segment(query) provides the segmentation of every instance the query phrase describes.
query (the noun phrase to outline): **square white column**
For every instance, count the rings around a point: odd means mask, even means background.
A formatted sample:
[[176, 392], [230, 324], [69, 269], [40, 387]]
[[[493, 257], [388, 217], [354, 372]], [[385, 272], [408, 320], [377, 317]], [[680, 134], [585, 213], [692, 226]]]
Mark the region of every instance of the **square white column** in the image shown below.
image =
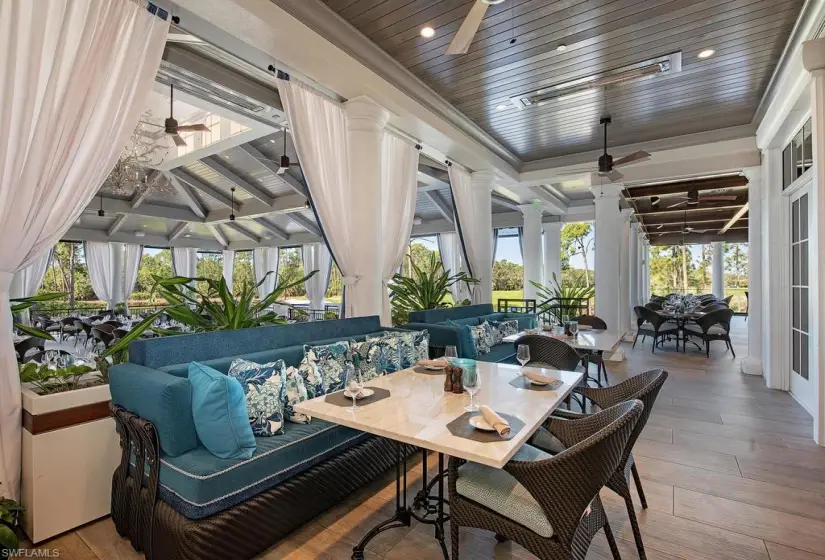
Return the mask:
[[544, 233], [544, 281], [545, 285], [552, 285], [554, 276], [561, 285], [561, 243], [560, 236], [561, 230], [564, 224], [560, 222], [543, 223]]
[[623, 219], [620, 209], [619, 200], [623, 185], [611, 184], [591, 188], [595, 199], [595, 295], [596, 315], [606, 322], [609, 330], [618, 331], [625, 326], [626, 322], [620, 323], [621, 314], [619, 309], [620, 301], [621, 255]]
[[472, 268], [473, 276], [481, 282], [474, 286], [472, 302], [476, 304], [483, 303], [493, 303], [492, 298], [492, 263], [493, 259], [492, 246], [492, 192], [495, 182], [494, 171], [477, 171], [472, 174], [473, 195], [475, 199], [474, 208], [486, 209], [486, 212], [480, 212], [475, 221], [475, 228], [469, 228], [466, 224], [462, 224], [462, 228], [466, 228], [464, 235], [477, 235], [478, 251], [478, 263], [474, 263]]
[[531, 282], [531, 280], [543, 284], [542, 239], [542, 206], [536, 204], [520, 205], [519, 208], [523, 215], [523, 236], [522, 240], [523, 258], [523, 298], [528, 299], [537, 299], [537, 289]]
[[749, 203], [748, 222], [748, 318], [747, 322], [748, 336], [748, 356], [741, 362], [741, 371], [746, 374], [757, 375], [762, 375], [762, 235], [761, 224], [763, 188], [761, 177], [761, 167], [745, 169], [745, 174], [748, 179], [748, 199]]
[[629, 259], [628, 263], [629, 279], [629, 302], [628, 306], [629, 320], [628, 331], [636, 331], [636, 326], [635, 315], [633, 308], [639, 305], [639, 288], [640, 268], [641, 262], [639, 248], [639, 226], [637, 222], [630, 223], [629, 248]]
[[630, 317], [631, 313], [630, 304], [630, 245], [631, 229], [630, 218], [632, 213], [632, 209], [628, 208], [621, 210], [621, 220], [620, 239], [621, 243], [620, 250], [620, 267], [618, 280], [619, 286], [619, 331], [627, 331], [630, 327]]
[[724, 282], [724, 243], [722, 242], [716, 241], [712, 243], [712, 292], [717, 298], [722, 299], [725, 297]]

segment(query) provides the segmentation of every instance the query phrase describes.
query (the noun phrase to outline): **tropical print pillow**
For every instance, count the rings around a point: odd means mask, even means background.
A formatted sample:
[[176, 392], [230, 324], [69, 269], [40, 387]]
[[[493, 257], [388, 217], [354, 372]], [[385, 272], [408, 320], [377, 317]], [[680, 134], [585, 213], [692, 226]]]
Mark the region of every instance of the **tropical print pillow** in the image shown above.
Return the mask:
[[495, 321], [490, 321], [491, 326], [498, 331], [499, 343], [501, 343], [505, 337], [515, 335], [520, 331], [517, 319], [511, 319], [513, 320]]
[[372, 338], [361, 342], [351, 341], [351, 345], [353, 360], [361, 375], [362, 381], [366, 382], [386, 374], [398, 371], [400, 362], [398, 348], [389, 338]]
[[311, 421], [311, 417], [305, 414], [294, 411], [294, 406], [299, 403], [308, 400], [308, 394], [303, 377], [298, 369], [293, 367], [287, 367], [285, 374], [285, 393], [284, 412], [286, 419], [294, 423], [307, 424]]
[[261, 364], [242, 359], [234, 359], [230, 365], [228, 375], [238, 380], [244, 389], [248, 415], [253, 434], [257, 436], [273, 436], [283, 434], [285, 390], [284, 375], [285, 365], [283, 360]]
[[491, 348], [489, 341], [488, 328], [483, 324], [481, 325], [473, 326], [469, 326], [473, 341], [474, 341], [478, 355], [484, 355], [490, 352]]
[[429, 334], [427, 330], [420, 331], [386, 331], [376, 335], [367, 336], [367, 340], [385, 340], [395, 348], [396, 348], [399, 355], [399, 369], [403, 369], [410, 368], [423, 359], [428, 359], [429, 355]]
[[491, 348], [496, 345], [502, 342], [502, 338], [500, 334], [499, 329], [491, 323], [486, 320], [481, 324], [485, 329], [486, 343]]
[[[322, 385], [320, 393], [314, 395], [329, 393], [344, 389], [345, 379], [345, 368], [350, 351], [350, 342], [345, 340], [326, 345], [314, 346], [304, 345], [305, 356], [299, 367], [302, 376], [311, 377], [316, 381], [313, 391], [317, 390], [317, 382], [320, 377]], [[308, 394], [310, 391], [310, 384], [307, 384]]]

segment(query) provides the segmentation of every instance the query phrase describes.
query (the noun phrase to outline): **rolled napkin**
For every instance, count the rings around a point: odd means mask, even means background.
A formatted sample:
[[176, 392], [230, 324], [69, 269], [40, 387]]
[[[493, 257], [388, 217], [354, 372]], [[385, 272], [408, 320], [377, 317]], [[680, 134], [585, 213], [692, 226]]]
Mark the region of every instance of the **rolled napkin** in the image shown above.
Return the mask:
[[356, 399], [358, 399], [362, 398], [363, 394], [363, 388], [360, 388], [356, 385], [352, 385], [346, 387], [347, 392], [351, 395], [353, 395], [354, 394]]
[[440, 358], [432, 360], [427, 359], [421, 360], [415, 365], [426, 367], [430, 367], [443, 368], [449, 364], [445, 358]]
[[561, 382], [558, 379], [553, 377], [544, 375], [537, 372], [531, 371], [523, 371], [522, 375], [527, 378], [538, 383], [551, 384], [557, 384]]
[[487, 405], [483, 405], [479, 407], [479, 409], [485, 419], [497, 432], [501, 437], [505, 437], [509, 435], [511, 431], [510, 424]]

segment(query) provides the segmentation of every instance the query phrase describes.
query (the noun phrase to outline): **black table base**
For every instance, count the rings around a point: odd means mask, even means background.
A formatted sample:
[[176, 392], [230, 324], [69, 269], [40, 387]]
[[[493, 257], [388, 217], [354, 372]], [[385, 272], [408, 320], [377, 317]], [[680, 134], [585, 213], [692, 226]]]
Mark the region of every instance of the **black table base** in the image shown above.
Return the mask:
[[[445, 559], [449, 560], [449, 555], [445, 540], [444, 525], [449, 519], [449, 515], [444, 513], [444, 504], [449, 502], [444, 498], [444, 478], [446, 474], [444, 467], [444, 457], [443, 453], [438, 453], [438, 474], [428, 482], [427, 455], [428, 451], [423, 449], [422, 466], [423, 470], [421, 490], [415, 496], [412, 507], [408, 507], [407, 500], [407, 460], [403, 444], [396, 441], [396, 510], [392, 517], [378, 524], [369, 531], [353, 549], [352, 560], [364, 560], [364, 551], [368, 543], [379, 534], [387, 530], [404, 527], [410, 527], [412, 518], [419, 522], [434, 526], [434, 536], [439, 542]], [[437, 497], [431, 494], [435, 486], [439, 487]]]

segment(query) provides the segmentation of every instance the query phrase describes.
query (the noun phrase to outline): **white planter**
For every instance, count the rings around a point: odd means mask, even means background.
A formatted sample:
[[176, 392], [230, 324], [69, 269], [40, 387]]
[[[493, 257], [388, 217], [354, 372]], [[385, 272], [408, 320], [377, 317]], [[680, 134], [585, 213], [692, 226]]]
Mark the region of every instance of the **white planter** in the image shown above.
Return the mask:
[[41, 396], [24, 386], [22, 393], [24, 420], [22, 447], [22, 502], [26, 509], [22, 519], [22, 526], [31, 540], [36, 543], [109, 514], [112, 475], [120, 460], [120, 446], [113, 419], [105, 413], [111, 398], [108, 384], [61, 393]]

